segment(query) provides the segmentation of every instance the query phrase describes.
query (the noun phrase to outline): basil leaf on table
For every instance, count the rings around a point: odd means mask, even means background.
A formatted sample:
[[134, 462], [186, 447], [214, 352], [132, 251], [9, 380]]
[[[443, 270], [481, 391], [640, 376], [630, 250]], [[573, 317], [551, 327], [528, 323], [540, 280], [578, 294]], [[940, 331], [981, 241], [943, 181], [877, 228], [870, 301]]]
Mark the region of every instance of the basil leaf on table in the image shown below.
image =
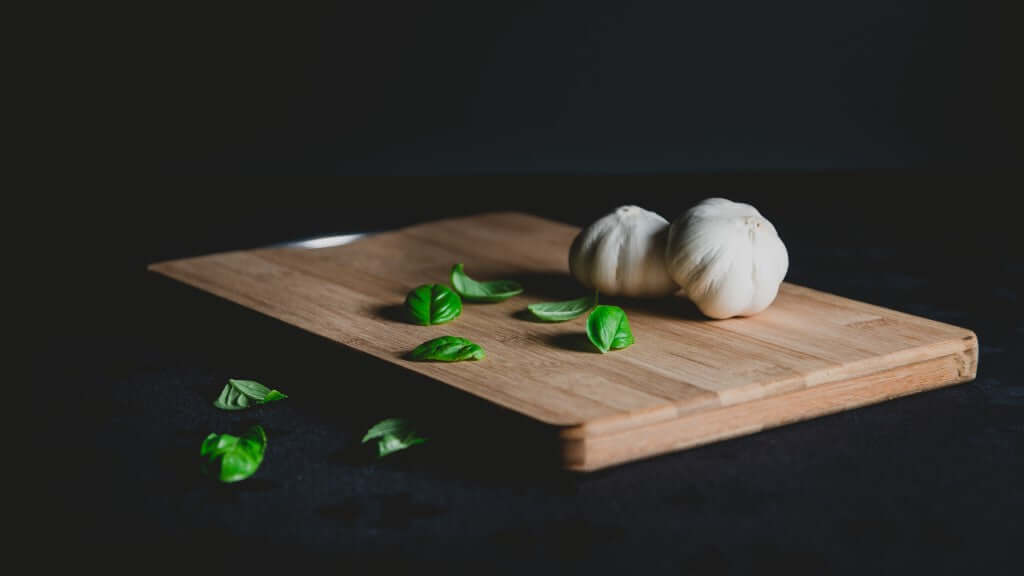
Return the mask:
[[482, 282], [477, 281], [468, 276], [464, 271], [463, 264], [459, 263], [452, 267], [450, 275], [451, 284], [454, 288], [465, 300], [477, 302], [498, 302], [522, 293], [524, 289], [520, 283], [509, 280], [501, 280]]
[[588, 338], [601, 353], [628, 347], [634, 343], [634, 338], [629, 326], [627, 317], [624, 311], [616, 306], [600, 305], [595, 307], [588, 317], [586, 330]]
[[288, 398], [288, 396], [276, 390], [272, 390], [258, 382], [250, 380], [230, 379], [214, 402], [214, 406], [223, 410], [242, 410], [257, 404], [264, 404]]
[[461, 300], [458, 294], [446, 286], [439, 284], [425, 284], [417, 287], [408, 293], [405, 302], [405, 308], [410, 318], [414, 323], [422, 325], [430, 325], [446, 323], [460, 315], [462, 308]]
[[409, 355], [410, 359], [422, 361], [428, 360], [450, 362], [469, 360], [481, 360], [486, 356], [482, 347], [467, 339], [454, 336], [442, 336], [423, 343], [415, 348]]
[[552, 302], [544, 302], [531, 304], [526, 308], [537, 318], [546, 322], [562, 322], [570, 320], [580, 316], [597, 304], [597, 294], [566, 301]]
[[203, 459], [203, 472], [211, 476], [215, 476], [220, 482], [229, 483], [240, 481], [250, 477], [259, 467], [263, 459], [267, 443], [267, 437], [262, 427], [257, 425], [247, 430], [241, 437], [228, 434], [219, 434], [211, 433], [204, 441], [201, 446], [200, 454]]
[[418, 435], [409, 421], [398, 418], [390, 418], [376, 424], [367, 431], [362, 440], [363, 445], [373, 439], [377, 439], [378, 457], [383, 457], [387, 455], [410, 447], [414, 445], [423, 443], [427, 439]]

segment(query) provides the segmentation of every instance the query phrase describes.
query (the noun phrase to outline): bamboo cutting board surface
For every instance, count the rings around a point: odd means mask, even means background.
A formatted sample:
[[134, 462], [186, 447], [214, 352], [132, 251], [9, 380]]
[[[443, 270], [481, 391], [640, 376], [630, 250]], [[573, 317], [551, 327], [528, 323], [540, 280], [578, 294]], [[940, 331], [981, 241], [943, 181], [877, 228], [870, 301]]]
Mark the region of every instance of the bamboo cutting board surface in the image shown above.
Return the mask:
[[[452, 386], [557, 428], [565, 468], [592, 470], [975, 378], [978, 342], [972, 331], [787, 283], [770, 309], [754, 317], [714, 321], [702, 318], [693, 305], [678, 296], [655, 301], [611, 301], [625, 308], [637, 342], [632, 347], [602, 355], [590, 350], [585, 334], [585, 316], [558, 324], [532, 322], [524, 311], [528, 303], [576, 297], [585, 293], [568, 275], [568, 249], [579, 228], [520, 213], [493, 213], [426, 223], [328, 248], [283, 247], [230, 252], [153, 264], [150, 269]], [[447, 283], [449, 270], [455, 262], [464, 262], [467, 273], [480, 280], [517, 279], [526, 287], [523, 295], [495, 304], [464, 303], [462, 315], [446, 325], [423, 327], [404, 322], [401, 315], [405, 293], [421, 283]], [[407, 361], [404, 356], [418, 344], [441, 335], [463, 336], [483, 345], [487, 357], [480, 362], [428, 363]]]

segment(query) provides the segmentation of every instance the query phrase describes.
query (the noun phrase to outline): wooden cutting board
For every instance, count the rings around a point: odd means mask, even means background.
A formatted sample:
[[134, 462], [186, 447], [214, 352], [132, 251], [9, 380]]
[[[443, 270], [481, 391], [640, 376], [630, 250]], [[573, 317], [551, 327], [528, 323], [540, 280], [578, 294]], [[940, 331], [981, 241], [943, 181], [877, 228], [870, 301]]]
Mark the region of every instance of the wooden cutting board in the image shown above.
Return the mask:
[[[585, 336], [585, 317], [558, 324], [532, 322], [524, 312], [528, 303], [576, 297], [584, 293], [568, 275], [567, 255], [576, 227], [520, 213], [493, 213], [426, 223], [364, 238], [348, 245], [317, 249], [286, 247], [230, 252], [153, 264], [150, 269], [439, 381], [555, 427], [565, 468], [592, 470], [973, 379], [976, 375], [978, 342], [969, 330], [786, 283], [771, 308], [754, 317], [714, 321], [702, 318], [693, 305], [679, 296], [653, 301], [614, 301], [626, 310], [637, 342], [629, 348], [603, 355], [591, 350]], [[522, 295], [497, 304], [465, 304], [462, 315], [450, 324], [426, 327], [404, 323], [400, 310], [407, 291], [422, 283], [447, 283], [450, 266], [458, 261], [475, 279], [519, 279], [527, 291]], [[480, 362], [418, 363], [403, 358], [416, 345], [440, 335], [464, 336], [484, 346], [487, 357]]]

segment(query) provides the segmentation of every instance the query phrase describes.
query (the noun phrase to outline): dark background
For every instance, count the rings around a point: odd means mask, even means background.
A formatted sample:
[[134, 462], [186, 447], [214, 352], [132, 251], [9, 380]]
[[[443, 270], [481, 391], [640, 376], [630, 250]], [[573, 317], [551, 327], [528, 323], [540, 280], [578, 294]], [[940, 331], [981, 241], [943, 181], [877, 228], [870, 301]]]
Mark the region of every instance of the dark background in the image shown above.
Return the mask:
[[[121, 568], [289, 569], [316, 564], [357, 573], [461, 568], [482, 571], [730, 573], [1008, 572], [1018, 564], [1024, 496], [1024, 390], [1018, 371], [1023, 350], [1019, 216], [1009, 205], [1020, 190], [1020, 89], [1011, 81], [1021, 42], [1009, 2], [933, 3], [902, 0], [842, 4], [733, 2], [661, 6], [573, 3], [512, 5], [385, 3], [263, 8], [252, 4], [78, 9], [50, 22], [76, 41], [39, 47], [56, 65], [36, 71], [59, 85], [37, 97], [45, 109], [26, 148], [45, 149], [43, 176], [62, 175], [61, 183], [22, 191], [30, 211], [10, 210], [7, 219], [30, 226], [13, 251], [27, 297], [12, 300], [13, 315], [27, 315], [35, 424], [26, 482], [41, 495], [20, 527], [39, 542], [59, 542], [62, 552], [38, 559]], [[529, 443], [547, 432], [480, 402], [353, 355], [330, 343], [145, 272], [152, 261], [338, 233], [379, 230], [445, 216], [516, 208], [583, 226], [621, 203], [636, 203], [672, 218], [701, 198], [718, 195], [753, 202], [777, 226], [791, 253], [791, 281], [974, 329], [983, 347], [977, 381], [584, 476], [552, 472]], [[228, 489], [202, 480], [192, 457], [208, 431], [237, 431], [253, 418], [264, 424], [271, 439], [266, 462], [254, 478]], [[367, 461], [357, 441], [370, 423], [402, 412], [431, 428], [433, 441], [382, 463]], [[225, 415], [209, 405], [227, 377], [259, 378], [293, 396], [276, 407]], [[283, 178], [365, 174], [478, 175], [437, 179]]]
[[424, 2], [394, 1], [287, 6], [234, 2], [108, 8], [85, 6], [48, 15], [46, 33], [54, 42], [37, 42], [23, 57], [44, 57], [49, 65], [34, 67], [26, 86], [43, 113], [32, 115], [31, 139], [47, 150], [67, 150], [66, 161], [112, 174], [225, 175], [730, 172], [734, 171], [989, 170], [1014, 168], [1019, 157], [1022, 94], [1014, 65], [1024, 48], [1019, 34], [1020, 4], [1008, 1], [871, 0], [844, 2], [726, 0], [722, 2]]

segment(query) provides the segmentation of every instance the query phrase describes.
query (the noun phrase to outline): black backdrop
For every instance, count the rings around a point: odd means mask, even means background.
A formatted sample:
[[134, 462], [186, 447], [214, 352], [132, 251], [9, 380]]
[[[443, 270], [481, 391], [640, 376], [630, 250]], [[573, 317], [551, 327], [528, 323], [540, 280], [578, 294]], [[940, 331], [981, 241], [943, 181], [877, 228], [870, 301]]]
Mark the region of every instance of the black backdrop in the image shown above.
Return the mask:
[[[69, 159], [90, 158], [90, 167], [167, 174], [336, 174], [567, 173], [983, 169], [1012, 167], [1020, 152], [1021, 91], [1015, 77], [1014, 55], [1024, 51], [1014, 27], [1020, 15], [1019, 3], [909, 0], [842, 2], [732, 0], [721, 2], [431, 2], [393, 1], [300, 6], [217, 3], [133, 6], [107, 12], [94, 7], [64, 13], [50, 23], [59, 43], [39, 49], [54, 61], [36, 80], [57, 85], [36, 95], [48, 108], [35, 122], [56, 121], [61, 138], [38, 129], [32, 132], [49, 147], [69, 147]], [[114, 147], [96, 155], [99, 140]]]

